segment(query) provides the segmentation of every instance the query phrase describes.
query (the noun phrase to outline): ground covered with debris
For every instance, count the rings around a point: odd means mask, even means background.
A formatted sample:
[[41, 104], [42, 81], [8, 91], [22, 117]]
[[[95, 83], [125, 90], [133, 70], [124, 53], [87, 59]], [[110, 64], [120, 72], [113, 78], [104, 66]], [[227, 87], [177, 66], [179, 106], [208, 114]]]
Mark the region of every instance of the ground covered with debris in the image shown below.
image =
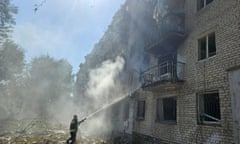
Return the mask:
[[[68, 135], [66, 134], [52, 132], [48, 133], [50, 132], [43, 134], [29, 134], [18, 136], [20, 135], [11, 134], [3, 136], [0, 137], [0, 144], [65, 144], [68, 137]], [[108, 143], [104, 141], [99, 139], [83, 138], [81, 138], [77, 140], [77, 144], [106, 144]]]
[[[67, 126], [59, 125], [54, 125], [44, 122], [46, 121], [35, 119], [26, 119], [21, 121], [17, 120], [1, 120], [0, 125], [0, 144], [65, 144], [67, 139], [69, 138], [69, 130], [65, 127]], [[80, 137], [80, 133], [78, 137], [77, 144], [105, 144], [109, 143], [101, 139], [95, 138], [91, 138], [84, 136]]]

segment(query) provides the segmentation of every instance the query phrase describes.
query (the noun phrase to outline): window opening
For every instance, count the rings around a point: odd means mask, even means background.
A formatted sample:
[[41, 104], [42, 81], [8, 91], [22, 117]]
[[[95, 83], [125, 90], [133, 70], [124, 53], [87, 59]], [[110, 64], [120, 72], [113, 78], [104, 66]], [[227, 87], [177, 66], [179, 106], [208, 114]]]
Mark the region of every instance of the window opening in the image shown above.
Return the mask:
[[144, 119], [145, 115], [145, 101], [138, 101], [137, 106], [137, 119]]
[[199, 39], [198, 40], [198, 52], [199, 50], [198, 55], [199, 53], [198, 59], [201, 60], [211, 57], [216, 55], [216, 41], [215, 34], [214, 32], [209, 34], [208, 35], [203, 37]]
[[176, 104], [176, 98], [174, 97], [175, 98], [170, 98], [158, 99], [157, 102], [157, 113], [156, 115], [157, 121], [163, 121], [174, 122], [176, 123], [177, 108], [176, 106], [177, 102]]
[[221, 118], [220, 110], [220, 106], [219, 93], [217, 92], [212, 92], [214, 93], [209, 93], [199, 94], [199, 122], [205, 124], [203, 123], [220, 122]]

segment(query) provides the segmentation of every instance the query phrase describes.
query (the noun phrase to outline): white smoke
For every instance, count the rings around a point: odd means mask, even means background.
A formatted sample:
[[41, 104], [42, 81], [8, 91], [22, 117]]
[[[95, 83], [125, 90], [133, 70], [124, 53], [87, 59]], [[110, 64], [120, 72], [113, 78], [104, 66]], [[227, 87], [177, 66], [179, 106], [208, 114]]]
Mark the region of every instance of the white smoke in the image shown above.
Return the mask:
[[99, 68], [91, 70], [89, 74], [90, 79], [88, 83], [88, 89], [86, 90], [86, 94], [90, 97], [97, 101], [95, 102], [101, 101], [105, 101], [109, 99], [109, 96], [112, 96], [112, 92], [115, 90], [119, 90], [115, 88], [119, 86], [119, 85], [117, 77], [122, 70], [124, 65], [124, 59], [120, 57], [116, 57], [115, 61], [108, 60], [103, 62], [101, 66]]
[[[119, 81], [119, 74], [122, 72], [125, 62], [123, 58], [118, 56], [115, 60], [108, 60], [103, 62], [99, 68], [94, 69], [89, 72], [89, 81], [87, 86], [86, 95], [92, 100], [90, 100], [88, 105], [92, 107], [92, 112], [94, 112], [110, 103], [119, 97], [122, 96], [122, 89], [121, 85]], [[90, 135], [106, 136], [111, 133], [112, 128], [111, 119], [111, 111], [107, 110], [98, 113], [84, 123], [84, 126], [82, 130], [86, 133]], [[89, 114], [91, 115], [91, 111]]]
[[[38, 116], [44, 109], [43, 114], [46, 114], [47, 119], [49, 123], [58, 124], [62, 124], [67, 129], [69, 128], [69, 124], [74, 114], [78, 115], [79, 119], [80, 120], [84, 118], [105, 106], [117, 100], [124, 95], [121, 84], [120, 80], [120, 76], [125, 64], [125, 60], [121, 57], [117, 57], [113, 60], [107, 60], [101, 63], [102, 64], [98, 67], [89, 71], [89, 80], [87, 84], [86, 82], [87, 88], [85, 94], [89, 99], [84, 101], [85, 105], [79, 105], [74, 102], [75, 97], [71, 95], [73, 93], [62, 93], [62, 95], [59, 95], [58, 99], [54, 99], [51, 105], [47, 105], [48, 99], [42, 96], [42, 92], [45, 92], [46, 87], [50, 87], [50, 83], [46, 82], [40, 84], [32, 90], [30, 89], [28, 94], [24, 96], [24, 100], [26, 100], [23, 107], [18, 115], [18, 119], [33, 118], [38, 118]], [[112, 128], [113, 130], [111, 120], [112, 116], [111, 109], [107, 110], [104, 110], [98, 113], [89, 119], [80, 126], [80, 132], [81, 132], [90, 136], [103, 136], [110, 137], [106, 134], [111, 134]], [[32, 96], [32, 91], [36, 92], [37, 95]], [[36, 96], [39, 94], [41, 96]]]

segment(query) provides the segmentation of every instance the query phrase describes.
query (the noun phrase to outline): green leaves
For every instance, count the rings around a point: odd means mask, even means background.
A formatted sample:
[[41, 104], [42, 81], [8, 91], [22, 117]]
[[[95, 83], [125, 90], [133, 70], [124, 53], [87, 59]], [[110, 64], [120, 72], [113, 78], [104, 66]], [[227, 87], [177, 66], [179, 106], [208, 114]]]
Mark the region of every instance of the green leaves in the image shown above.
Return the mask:
[[16, 24], [15, 20], [13, 16], [18, 13], [18, 8], [12, 4], [11, 5], [11, 0], [0, 0], [0, 44], [5, 40], [3, 39], [7, 39], [9, 35], [12, 31], [12, 26]]

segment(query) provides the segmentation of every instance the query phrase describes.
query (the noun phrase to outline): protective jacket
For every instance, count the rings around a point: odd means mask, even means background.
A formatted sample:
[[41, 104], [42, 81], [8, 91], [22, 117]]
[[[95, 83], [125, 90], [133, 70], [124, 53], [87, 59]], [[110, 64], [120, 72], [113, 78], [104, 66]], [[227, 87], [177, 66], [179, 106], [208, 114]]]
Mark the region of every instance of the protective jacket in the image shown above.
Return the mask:
[[70, 126], [70, 132], [77, 132], [78, 130], [78, 126], [79, 124], [77, 119], [72, 119]]

